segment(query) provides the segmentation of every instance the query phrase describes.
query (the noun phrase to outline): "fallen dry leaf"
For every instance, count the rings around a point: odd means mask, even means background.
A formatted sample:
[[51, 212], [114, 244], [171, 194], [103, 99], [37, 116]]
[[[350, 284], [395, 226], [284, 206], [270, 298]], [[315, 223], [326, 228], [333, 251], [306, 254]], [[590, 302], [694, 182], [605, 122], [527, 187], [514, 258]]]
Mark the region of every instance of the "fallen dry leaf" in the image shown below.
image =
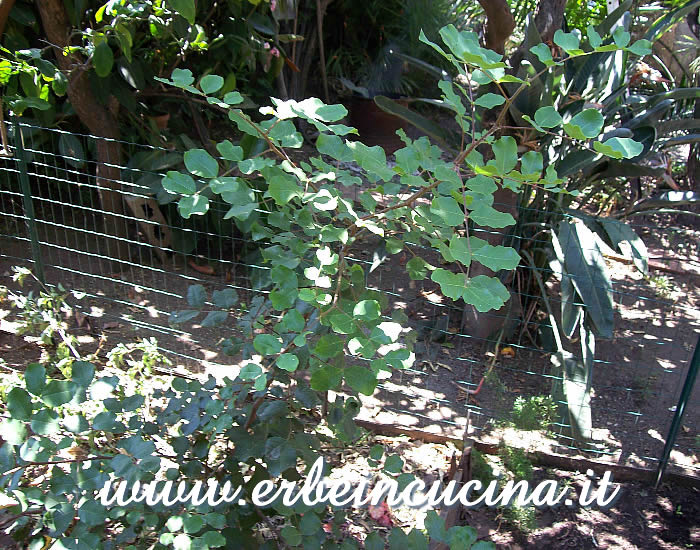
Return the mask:
[[191, 268], [200, 273], [208, 275], [214, 275], [215, 272], [212, 266], [206, 265], [200, 265], [194, 262], [191, 258], [188, 262], [188, 264]]

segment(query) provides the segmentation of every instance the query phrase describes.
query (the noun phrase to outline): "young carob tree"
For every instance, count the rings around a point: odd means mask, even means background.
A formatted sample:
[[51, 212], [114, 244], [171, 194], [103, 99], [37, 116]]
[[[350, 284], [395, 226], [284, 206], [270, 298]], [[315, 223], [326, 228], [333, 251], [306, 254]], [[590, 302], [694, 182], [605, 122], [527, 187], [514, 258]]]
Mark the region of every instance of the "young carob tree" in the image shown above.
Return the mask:
[[[230, 327], [232, 311], [240, 330], [225, 342], [226, 350], [242, 347], [242, 366], [233, 381], [166, 379], [146, 392], [142, 372], [97, 371], [92, 364], [75, 360], [57, 371], [50, 365], [33, 364], [2, 397], [6, 407], [0, 462], [2, 488], [18, 502], [7, 513], [15, 514], [13, 532], [34, 548], [81, 548], [357, 548], [359, 543], [340, 528], [352, 512], [318, 504], [252, 506], [248, 498], [253, 486], [265, 480], [300, 480], [320, 455], [331, 458], [361, 435], [353, 420], [361, 406], [360, 395], [372, 395], [381, 377], [412, 365], [414, 335], [402, 310], [379, 291], [368, 288], [366, 268], [350, 259], [352, 248], [368, 235], [383, 242], [389, 254], [407, 253], [406, 271], [412, 280], [431, 279], [447, 299], [460, 300], [483, 312], [503, 307], [510, 294], [497, 276], [473, 273], [477, 265], [495, 271], [515, 269], [521, 258], [513, 248], [490, 244], [470, 231], [472, 224], [497, 230], [514, 223], [514, 217], [493, 207], [496, 190], [541, 188], [553, 193], [563, 192], [560, 178], [536, 150], [520, 154], [515, 138], [502, 132], [508, 108], [530, 83], [509, 74], [502, 55], [479, 45], [478, 35], [448, 26], [440, 32], [444, 47], [420, 37], [451, 63], [460, 77], [440, 85], [462, 131], [462, 146], [450, 160], [426, 136], [413, 140], [401, 134], [405, 146], [395, 153], [395, 165], [389, 165], [384, 150], [353, 141], [354, 130], [340, 122], [347, 113], [342, 105], [326, 105], [317, 99], [273, 101], [257, 121], [236, 107], [243, 99], [237, 92], [219, 94], [225, 79], [212, 73], [196, 83], [190, 70], [175, 70], [166, 82], [225, 110], [240, 132], [265, 141], [265, 152], [245, 159], [243, 148], [227, 139], [216, 144], [220, 159], [201, 149], [188, 150], [184, 157], [187, 172], [169, 172], [162, 182], [165, 190], [177, 196], [179, 212], [186, 218], [206, 213], [214, 197], [231, 205], [226, 216], [245, 226], [252, 240], [258, 242], [271, 285], [240, 306], [234, 288], [208, 293], [199, 285], [188, 289], [189, 308], [172, 314], [171, 322]], [[154, 480], [228, 480], [243, 487], [246, 502], [179, 507], [142, 503], [104, 506], [94, 495], [111, 477], [143, 482]], [[566, 121], [544, 106], [531, 121], [533, 128], [562, 128], [568, 138], [612, 157], [633, 155], [638, 145], [628, 137], [598, 141], [603, 124], [594, 108]], [[460, 549], [493, 547], [468, 527], [445, 528], [433, 511], [426, 521], [427, 532], [392, 529], [386, 544], [391, 548], [427, 548], [429, 538]], [[289, 152], [303, 144], [294, 119], [303, 119], [318, 130], [317, 155], [295, 162]], [[583, 51], [577, 34], [556, 33], [555, 40], [571, 58], [604, 48], [626, 49], [612, 43]], [[479, 108], [501, 109], [491, 126], [477, 131], [474, 120]], [[402, 461], [387, 456], [382, 468], [405, 486], [413, 477], [400, 474]], [[557, 64], [548, 46], [540, 44], [531, 50], [547, 70]], [[375, 531], [364, 540], [364, 548], [385, 548], [385, 543]], [[348, 199], [342, 188], [365, 185], [357, 203]], [[356, 162], [363, 177], [341, 167], [344, 162]], [[494, 85], [496, 92], [480, 93], [479, 87]], [[514, 93], [505, 93], [504, 84], [515, 84]], [[332, 390], [337, 397], [329, 403], [325, 395]]]

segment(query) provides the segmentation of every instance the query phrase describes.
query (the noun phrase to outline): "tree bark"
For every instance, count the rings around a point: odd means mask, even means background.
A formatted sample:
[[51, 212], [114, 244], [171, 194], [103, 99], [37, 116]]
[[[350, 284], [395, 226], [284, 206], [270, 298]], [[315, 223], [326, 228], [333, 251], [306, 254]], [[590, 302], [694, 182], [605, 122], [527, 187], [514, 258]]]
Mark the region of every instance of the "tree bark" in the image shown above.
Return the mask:
[[[566, 4], [566, 0], [541, 0], [538, 5], [534, 15], [534, 23], [544, 43], [551, 42], [556, 31], [561, 28], [564, 19], [564, 15]], [[515, 73], [526, 55], [531, 55], [523, 43], [510, 57], [510, 64]]]
[[552, 40], [556, 30], [561, 28], [567, 3], [566, 0], [540, 0], [535, 15], [535, 25], [542, 38], [543, 42], [548, 42]]
[[97, 161], [96, 178], [103, 212], [104, 232], [111, 236], [106, 241], [105, 254], [111, 258], [128, 259], [126, 212], [121, 192], [120, 167], [122, 153], [119, 141], [120, 134], [117, 121], [107, 107], [98, 102], [91, 89], [87, 73], [88, 68], [83, 57], [76, 53], [64, 55], [64, 49], [71, 44], [69, 39], [71, 27], [62, 0], [43, 0], [37, 3], [44, 31], [49, 42], [53, 45], [58, 66], [67, 75], [68, 83], [67, 95], [81, 122], [95, 136], [102, 139], [97, 139]]
[[485, 11], [487, 18], [485, 33], [485, 43], [486, 47], [499, 53], [504, 55], [505, 46], [505, 42], [515, 28], [515, 21], [508, 4], [506, 0], [479, 0], [479, 3]]
[[15, 0], [0, 0], [0, 38], [3, 35], [5, 26], [11, 10], [15, 3]]
[[311, 31], [311, 35], [307, 45], [305, 39], [305, 48], [300, 48], [300, 58], [303, 60], [301, 68], [301, 73], [294, 73], [294, 76], [297, 77], [295, 94], [293, 94], [294, 99], [301, 100], [305, 98], [309, 75], [314, 57], [318, 36], [317, 29], [315, 28]]

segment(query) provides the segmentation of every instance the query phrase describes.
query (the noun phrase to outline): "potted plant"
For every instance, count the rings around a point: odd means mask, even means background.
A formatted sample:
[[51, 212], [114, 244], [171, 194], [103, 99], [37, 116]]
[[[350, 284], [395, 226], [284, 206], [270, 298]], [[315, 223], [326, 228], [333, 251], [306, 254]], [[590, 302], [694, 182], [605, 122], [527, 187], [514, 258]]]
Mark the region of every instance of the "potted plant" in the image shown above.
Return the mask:
[[382, 96], [390, 98], [406, 106], [405, 86], [403, 86], [404, 62], [398, 53], [396, 45], [388, 45], [380, 51], [380, 55], [368, 68], [366, 76], [362, 80], [361, 86], [341, 76], [340, 83], [354, 94], [349, 99], [350, 124], [358, 130], [360, 141], [370, 146], [381, 145], [389, 154], [404, 146], [396, 133], [398, 129], [406, 129], [409, 125], [402, 119], [381, 109], [374, 101], [375, 97]]

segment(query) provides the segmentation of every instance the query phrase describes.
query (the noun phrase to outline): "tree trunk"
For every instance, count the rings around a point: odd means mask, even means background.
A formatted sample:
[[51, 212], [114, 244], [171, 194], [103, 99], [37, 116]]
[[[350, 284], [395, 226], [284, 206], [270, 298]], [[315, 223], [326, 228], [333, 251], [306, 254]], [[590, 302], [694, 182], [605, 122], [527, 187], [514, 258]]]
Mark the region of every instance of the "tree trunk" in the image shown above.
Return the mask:
[[71, 28], [62, 0], [41, 0], [37, 5], [47, 39], [54, 47], [56, 59], [60, 69], [66, 74], [69, 81], [67, 95], [81, 122], [96, 138], [107, 138], [97, 140], [97, 161], [96, 178], [103, 212], [104, 232], [110, 236], [106, 240], [104, 254], [111, 258], [128, 259], [128, 253], [126, 213], [122, 196], [120, 175], [121, 151], [119, 128], [115, 118], [106, 106], [99, 103], [92, 92], [87, 73], [88, 68], [79, 54], [63, 55], [63, 49], [70, 45], [69, 37]]
[[548, 42], [552, 40], [556, 31], [561, 28], [567, 3], [566, 0], [540, 0], [535, 15], [535, 25], [542, 38], [543, 42]]
[[308, 83], [309, 73], [310, 73], [317, 43], [318, 36], [317, 29], [313, 27], [308, 44], [304, 41], [305, 47], [301, 49], [300, 58], [302, 60], [301, 71], [302, 72], [293, 74], [297, 77], [295, 93], [292, 97], [297, 100], [302, 100], [305, 96]]
[[[515, 322], [520, 315], [519, 303], [515, 303], [512, 291], [511, 300], [499, 310], [485, 313], [478, 312], [471, 304], [465, 307], [463, 319], [463, 328], [476, 338], [480, 339], [495, 338], [497, 332], [502, 328], [507, 331], [516, 326]], [[485, 36], [486, 46], [490, 49], [503, 53], [506, 41], [514, 29], [514, 21], [506, 0], [479, 0], [488, 17]], [[557, 29], [561, 27], [567, 0], [541, 0], [538, 5], [534, 20], [537, 28], [544, 42], [551, 41]], [[497, 210], [510, 213], [517, 221], [519, 194], [501, 187], [494, 194], [494, 206]], [[477, 236], [485, 240], [493, 246], [502, 245], [510, 228], [496, 229], [477, 227]], [[495, 276], [494, 272], [477, 262], [470, 269], [470, 276], [484, 275]], [[521, 48], [515, 51], [510, 59], [512, 67], [516, 70], [522, 60], [524, 53]], [[504, 135], [513, 134], [513, 132], [504, 132]], [[513, 125], [511, 120], [505, 124]], [[506, 339], [510, 336], [505, 334]]]
[[486, 14], [487, 18], [485, 33], [485, 42], [486, 47], [499, 53], [504, 55], [505, 46], [505, 42], [515, 28], [515, 21], [510, 10], [508, 3], [504, 0], [478, 0]]
[[0, 0], [0, 36], [1, 38], [10, 12], [15, 3], [15, 0]]

